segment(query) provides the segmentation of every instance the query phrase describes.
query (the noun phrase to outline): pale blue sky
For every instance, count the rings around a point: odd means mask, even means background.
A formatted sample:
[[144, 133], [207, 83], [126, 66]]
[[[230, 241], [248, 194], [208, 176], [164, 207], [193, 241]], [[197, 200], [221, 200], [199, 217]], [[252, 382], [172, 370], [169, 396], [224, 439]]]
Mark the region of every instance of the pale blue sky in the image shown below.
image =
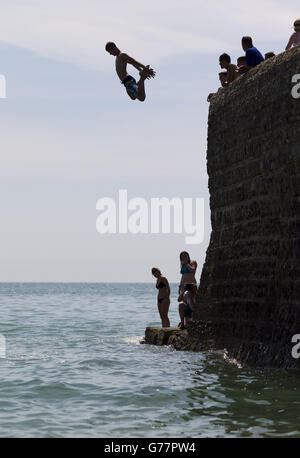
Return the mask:
[[[206, 170], [207, 94], [218, 88], [218, 55], [229, 51], [234, 62], [242, 53], [240, 39], [242, 35], [251, 35], [262, 52], [283, 50], [290, 34], [293, 21], [299, 16], [296, 2], [253, 1], [248, 8], [244, 2], [203, 2], [198, 0], [128, 1], [75, 0], [27, 1], [0, 1], [0, 73], [5, 75], [7, 82], [7, 100], [0, 100], [1, 146], [0, 190], [1, 218], [0, 254], [1, 258], [0, 281], [151, 281], [150, 268], [157, 264], [171, 281], [179, 281], [179, 252], [185, 249], [199, 262], [199, 277], [209, 239], [210, 224]], [[183, 235], [100, 236], [96, 231], [96, 202], [101, 197], [117, 197], [118, 189], [128, 189], [129, 197], [202, 197], [206, 199], [205, 240], [200, 246], [185, 246]], [[120, 47], [145, 64], [150, 63], [157, 71], [157, 79], [146, 82], [147, 98], [145, 103], [133, 102], [128, 98], [114, 71], [114, 60], [103, 50], [107, 40], [115, 40]]]

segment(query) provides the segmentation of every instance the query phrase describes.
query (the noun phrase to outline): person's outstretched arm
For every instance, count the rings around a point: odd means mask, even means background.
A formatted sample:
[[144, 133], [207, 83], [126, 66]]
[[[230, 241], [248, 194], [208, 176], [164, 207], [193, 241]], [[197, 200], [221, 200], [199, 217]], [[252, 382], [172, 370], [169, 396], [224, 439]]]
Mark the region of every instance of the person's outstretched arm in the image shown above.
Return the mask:
[[[128, 55], [124, 53], [123, 56], [127, 63], [132, 65], [140, 72], [146, 68], [146, 66], [139, 62], [134, 59]], [[151, 77], [154, 77], [155, 75], [155, 71], [151, 68], [148, 69], [148, 70]]]
[[127, 63], [133, 65], [138, 71], [142, 71], [145, 67], [145, 66], [128, 55], [124, 53], [123, 56]]

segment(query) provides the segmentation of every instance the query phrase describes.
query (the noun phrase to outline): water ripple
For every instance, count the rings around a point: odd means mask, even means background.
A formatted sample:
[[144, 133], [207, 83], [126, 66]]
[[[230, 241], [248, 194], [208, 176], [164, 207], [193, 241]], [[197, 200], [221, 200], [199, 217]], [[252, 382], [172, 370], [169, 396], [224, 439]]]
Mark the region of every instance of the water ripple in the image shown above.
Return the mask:
[[[222, 352], [207, 352], [199, 353], [177, 352], [168, 347], [158, 347], [139, 344], [146, 325], [159, 325], [153, 284], [0, 284], [0, 301], [2, 308], [0, 331], [7, 338], [7, 359], [0, 359], [0, 437], [225, 437], [300, 437], [299, 388], [299, 374], [292, 371], [266, 371], [245, 369], [228, 361]], [[174, 286], [170, 314], [172, 324], [178, 324], [176, 290]]]

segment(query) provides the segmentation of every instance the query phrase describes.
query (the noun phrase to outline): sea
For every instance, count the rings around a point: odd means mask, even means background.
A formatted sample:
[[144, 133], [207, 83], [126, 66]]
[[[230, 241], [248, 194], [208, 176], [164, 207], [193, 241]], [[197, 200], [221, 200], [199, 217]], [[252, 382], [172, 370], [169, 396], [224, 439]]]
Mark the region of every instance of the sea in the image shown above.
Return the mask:
[[[0, 381], [0, 437], [41, 437], [160, 438], [245, 437], [300, 437], [300, 375], [297, 371], [248, 369], [228, 359], [224, 352], [181, 352], [165, 346], [140, 345], [146, 326], [161, 326], [156, 303], [156, 289], [154, 284], [98, 283], [0, 283], [1, 336]], [[179, 324], [176, 285], [171, 285], [172, 297], [169, 315], [172, 327]]]

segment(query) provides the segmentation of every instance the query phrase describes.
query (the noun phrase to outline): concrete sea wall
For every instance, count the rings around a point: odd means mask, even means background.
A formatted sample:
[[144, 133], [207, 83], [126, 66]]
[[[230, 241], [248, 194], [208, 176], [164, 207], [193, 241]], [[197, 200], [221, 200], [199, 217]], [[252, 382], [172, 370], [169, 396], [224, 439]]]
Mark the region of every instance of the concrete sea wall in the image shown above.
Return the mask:
[[300, 99], [292, 97], [292, 77], [300, 72], [300, 46], [266, 61], [219, 92], [214, 97], [210, 105], [208, 127], [207, 169], [208, 169], [212, 231], [198, 290], [194, 322], [188, 329], [188, 339], [181, 349], [226, 348], [229, 354], [243, 363], [254, 366], [300, 367], [300, 360], [291, 356], [293, 334], [300, 334]]

